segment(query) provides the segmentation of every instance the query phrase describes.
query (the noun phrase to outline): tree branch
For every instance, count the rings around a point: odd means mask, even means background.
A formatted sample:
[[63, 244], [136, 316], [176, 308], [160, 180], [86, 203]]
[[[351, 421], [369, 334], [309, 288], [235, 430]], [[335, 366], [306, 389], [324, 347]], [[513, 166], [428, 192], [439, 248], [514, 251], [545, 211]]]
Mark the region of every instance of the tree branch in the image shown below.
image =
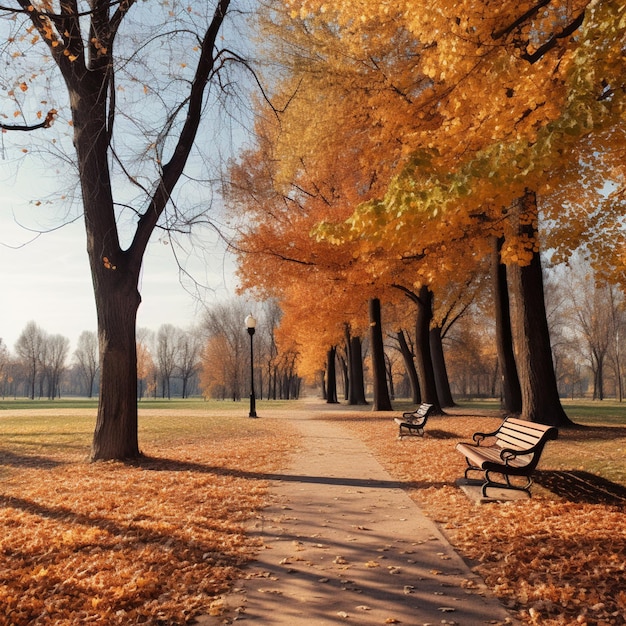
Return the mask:
[[540, 2], [519, 17], [507, 26], [497, 31], [492, 34], [492, 39], [496, 40], [506, 36], [525, 23], [529, 19], [538, 13], [540, 9], [549, 4], [550, 4], [551, 0], [540, 0]]
[[566, 27], [551, 37], [546, 43], [541, 46], [532, 54], [526, 53], [522, 54], [521, 58], [532, 64], [538, 61], [549, 51], [555, 47], [559, 39], [562, 39], [571, 35], [582, 25], [585, 15], [585, 10], [583, 9], [579, 15]]
[[206, 32], [202, 43], [200, 56], [188, 99], [188, 107], [185, 121], [178, 140], [169, 162], [163, 165], [162, 174], [148, 208], [139, 221], [133, 242], [130, 247], [139, 263], [154, 227], [170, 199], [171, 194], [185, 167], [195, 140], [202, 116], [202, 107], [206, 85], [210, 77], [215, 64], [215, 43], [230, 4], [230, 0], [219, 0], [214, 13], [213, 18]]
[[54, 120], [54, 118], [57, 113], [57, 109], [51, 109], [46, 116], [45, 120], [38, 124], [31, 125], [27, 125], [7, 124], [0, 122], [0, 128], [4, 131], [23, 131], [27, 132], [37, 130], [43, 128], [49, 128]]

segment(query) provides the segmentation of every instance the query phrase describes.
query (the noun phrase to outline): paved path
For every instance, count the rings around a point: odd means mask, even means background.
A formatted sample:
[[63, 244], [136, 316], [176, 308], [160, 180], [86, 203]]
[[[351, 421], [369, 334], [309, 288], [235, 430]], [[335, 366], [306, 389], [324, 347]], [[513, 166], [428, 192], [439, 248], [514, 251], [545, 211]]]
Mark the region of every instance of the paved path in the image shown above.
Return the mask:
[[481, 580], [471, 572], [437, 528], [372, 456], [364, 445], [346, 429], [336, 423], [312, 419], [313, 414], [302, 412], [290, 419], [303, 433], [302, 447], [293, 457], [291, 467], [272, 484], [273, 505], [264, 511], [254, 530], [262, 537], [265, 547], [249, 571], [249, 576], [227, 600], [237, 623], [271, 626], [322, 626], [340, 624], [370, 625], [397, 624], [417, 626], [429, 624], [457, 624], [463, 626], [515, 623], [499, 602], [488, 594]]

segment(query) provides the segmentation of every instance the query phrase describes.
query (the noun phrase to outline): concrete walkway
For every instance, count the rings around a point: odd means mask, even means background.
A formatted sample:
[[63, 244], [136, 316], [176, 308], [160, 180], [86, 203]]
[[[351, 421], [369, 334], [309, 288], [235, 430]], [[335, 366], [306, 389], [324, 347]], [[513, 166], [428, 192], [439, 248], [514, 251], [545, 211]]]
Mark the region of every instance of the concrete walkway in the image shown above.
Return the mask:
[[[339, 424], [313, 418], [315, 412], [294, 413], [290, 419], [303, 433], [302, 448], [294, 454], [291, 467], [272, 484], [273, 506], [264, 510], [254, 529], [263, 540], [264, 548], [249, 570], [249, 575], [227, 599], [228, 612], [217, 621], [201, 618], [199, 624], [245, 623], [267, 626], [321, 626], [352, 623], [361, 626], [388, 624], [422, 625], [431, 624], [456, 624], [464, 626], [516, 623], [498, 601], [489, 595], [480, 578], [473, 574], [436, 527], [372, 456], [363, 444]], [[395, 436], [395, 429], [391, 424], [389, 436]]]

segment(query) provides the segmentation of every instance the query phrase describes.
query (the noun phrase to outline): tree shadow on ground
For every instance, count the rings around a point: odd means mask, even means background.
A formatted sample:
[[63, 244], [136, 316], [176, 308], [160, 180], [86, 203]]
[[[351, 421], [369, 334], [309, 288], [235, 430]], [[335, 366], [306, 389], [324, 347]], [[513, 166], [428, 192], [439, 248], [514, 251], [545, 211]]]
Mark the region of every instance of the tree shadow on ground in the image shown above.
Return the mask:
[[293, 482], [308, 484], [314, 483], [364, 488], [411, 489], [422, 489], [432, 487], [454, 486], [453, 482], [443, 481], [439, 482], [425, 481], [379, 480], [363, 478], [333, 477], [302, 474], [254, 472], [219, 466], [206, 465], [202, 463], [157, 457], [144, 457], [140, 460], [128, 463], [145, 471], [182, 472], [207, 473], [245, 479]]
[[626, 506], [626, 487], [585, 471], [579, 470], [536, 470], [533, 481], [557, 495], [569, 501], [593, 504], [602, 504]]
[[65, 463], [48, 457], [37, 455], [19, 454], [5, 449], [0, 451], [0, 466], [8, 466], [18, 468], [52, 469], [66, 464]]
[[587, 441], [591, 440], [604, 441], [614, 441], [615, 439], [626, 438], [626, 426], [604, 425], [586, 425], [576, 424], [572, 427], [562, 428], [559, 429], [559, 439], [566, 439], [569, 441]]

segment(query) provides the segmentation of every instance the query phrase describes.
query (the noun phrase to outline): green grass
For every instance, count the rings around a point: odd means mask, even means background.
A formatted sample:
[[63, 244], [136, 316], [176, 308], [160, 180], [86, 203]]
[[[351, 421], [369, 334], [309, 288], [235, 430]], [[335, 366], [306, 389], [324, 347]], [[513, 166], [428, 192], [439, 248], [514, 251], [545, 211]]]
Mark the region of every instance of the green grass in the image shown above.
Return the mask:
[[[566, 413], [571, 420], [577, 423], [589, 425], [609, 424], [626, 425], [626, 402], [621, 403], [612, 399], [600, 401], [584, 400], [572, 400], [562, 399], [561, 403]], [[480, 399], [482, 400], [461, 401], [457, 403], [458, 408], [465, 408], [470, 412], [474, 410], [497, 410], [501, 407], [498, 400]]]
[[49, 400], [31, 400], [22, 398], [12, 399], [5, 398], [0, 401], [0, 415], [3, 410], [43, 409], [48, 409], [52, 408], [57, 409], [80, 408], [97, 408], [97, 399], [80, 398]]
[[[205, 400], [201, 398], [191, 398], [185, 399], [175, 398], [170, 400], [149, 398], [140, 400], [137, 405], [141, 409], [161, 409], [165, 408], [179, 410], [222, 410], [226, 411], [237, 410], [248, 410], [249, 404], [249, 399], [245, 398], [240, 401], [235, 402], [231, 400]], [[63, 398], [54, 400], [40, 399], [31, 400], [22, 398], [14, 399], [0, 399], [0, 417], [3, 410], [39, 409], [78, 409], [97, 408], [98, 402], [97, 398]], [[286, 407], [294, 401], [280, 400], [256, 400], [257, 410]]]
[[[74, 399], [58, 401], [34, 401], [12, 400], [0, 402], [0, 455], [23, 455], [42, 460], [53, 458], [57, 455], [70, 454], [86, 459], [89, 454], [95, 423], [96, 400]], [[544, 456], [546, 464], [552, 468], [582, 469], [626, 485], [626, 404], [608, 400], [603, 402], [581, 401], [563, 401], [565, 409], [572, 420], [588, 429], [565, 429], [555, 445], [549, 445]], [[139, 447], [147, 454], [156, 449], [165, 450], [169, 445], [190, 444], [206, 439], [215, 441], [229, 440], [249, 433], [248, 401], [207, 401], [196, 399], [144, 400], [139, 403]], [[293, 401], [258, 401], [256, 410], [261, 417], [275, 409], [298, 408], [301, 403]], [[496, 411], [500, 408], [497, 400], [481, 400], [458, 403], [458, 407], [467, 410], [468, 414], [489, 409]], [[400, 411], [412, 409], [414, 405], [408, 401], [396, 401], [393, 410]], [[263, 420], [254, 420], [254, 428], [263, 427]], [[46, 412], [38, 413], [38, 409], [57, 409], [54, 413]], [[3, 413], [8, 409], [31, 409]], [[354, 409], [368, 411], [367, 407], [349, 407]]]
[[[39, 400], [34, 401], [14, 400], [0, 402], [0, 455], [10, 455], [20, 454], [44, 459], [53, 457], [58, 454], [76, 454], [85, 458], [89, 456], [95, 425], [96, 400], [73, 399], [58, 401]], [[139, 402], [138, 432], [140, 449], [149, 455], [151, 449], [208, 439], [216, 441], [234, 438], [249, 431], [250, 420], [248, 416], [249, 404], [247, 400], [239, 402], [193, 399], [147, 400]], [[294, 406], [294, 401], [258, 401], [257, 412], [262, 418], [264, 411]], [[263, 420], [255, 421], [255, 429], [263, 428]], [[55, 409], [53, 414], [47, 409]]]

